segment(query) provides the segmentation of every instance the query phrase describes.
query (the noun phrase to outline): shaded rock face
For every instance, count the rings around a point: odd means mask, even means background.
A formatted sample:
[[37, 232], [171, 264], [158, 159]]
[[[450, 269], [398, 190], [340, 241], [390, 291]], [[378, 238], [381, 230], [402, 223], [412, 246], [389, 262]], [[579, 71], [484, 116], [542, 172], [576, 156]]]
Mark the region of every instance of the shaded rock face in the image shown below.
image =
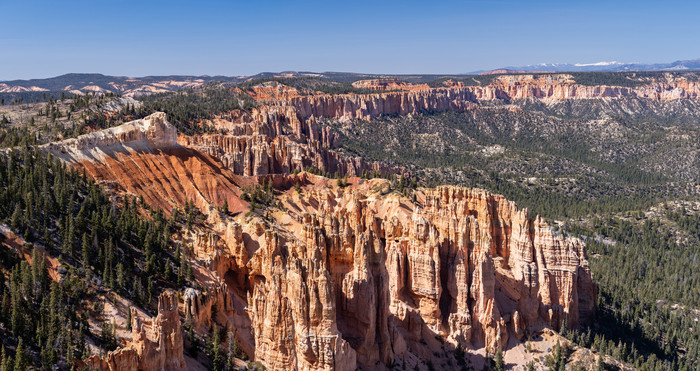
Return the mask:
[[184, 360], [182, 331], [178, 309], [177, 293], [169, 289], [160, 295], [158, 301], [158, 315], [153, 319], [149, 319], [150, 326], [144, 325], [136, 311], [132, 308], [132, 340], [126, 346], [108, 353], [106, 357], [92, 356], [86, 362], [89, 369], [94, 370], [108, 370], [112, 371], [131, 370], [184, 370], [186, 365]]

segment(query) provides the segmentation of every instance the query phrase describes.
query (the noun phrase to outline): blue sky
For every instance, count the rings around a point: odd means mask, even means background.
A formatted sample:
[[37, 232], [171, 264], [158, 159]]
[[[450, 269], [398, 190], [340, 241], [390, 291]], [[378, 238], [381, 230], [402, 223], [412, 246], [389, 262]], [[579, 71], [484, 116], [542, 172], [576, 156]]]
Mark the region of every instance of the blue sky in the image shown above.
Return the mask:
[[462, 73], [476, 70], [541, 63], [584, 63], [611, 60], [648, 63], [700, 58], [700, 1], [499, 1], [418, 1], [364, 0], [342, 1], [236, 1], [120, 0], [62, 1], [0, 0], [0, 80], [49, 77], [71, 72], [97, 72], [106, 74], [134, 76], [175, 74], [246, 75], [264, 71], [302, 70], [307, 71], [340, 71], [378, 73]]

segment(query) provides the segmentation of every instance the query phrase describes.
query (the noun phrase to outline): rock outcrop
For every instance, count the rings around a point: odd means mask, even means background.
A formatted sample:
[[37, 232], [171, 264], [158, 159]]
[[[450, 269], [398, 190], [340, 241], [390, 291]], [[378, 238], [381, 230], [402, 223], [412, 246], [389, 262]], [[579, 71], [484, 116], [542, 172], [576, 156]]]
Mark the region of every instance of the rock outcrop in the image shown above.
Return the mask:
[[293, 171], [302, 171], [310, 168], [329, 174], [359, 176], [365, 173], [378, 173], [385, 174], [400, 173], [404, 170], [379, 162], [366, 161], [357, 156], [344, 156], [334, 150], [338, 146], [339, 138], [328, 126], [320, 125], [314, 117], [302, 118], [296, 108], [287, 106], [271, 106], [263, 105], [247, 113], [236, 111], [221, 116], [212, 123], [223, 133], [192, 136], [180, 136], [179, 143], [184, 146], [215, 157], [236, 174], [250, 176], [277, 174], [288, 174]]
[[352, 86], [356, 88], [374, 90], [421, 90], [430, 89], [430, 86], [427, 84], [410, 84], [395, 78], [384, 78], [380, 79], [359, 80], [352, 83]]
[[67, 162], [72, 163], [88, 160], [98, 160], [108, 156], [115, 152], [126, 151], [149, 150], [155, 148], [168, 148], [177, 145], [177, 129], [167, 122], [165, 113], [157, 112], [143, 119], [132, 121], [119, 126], [83, 135], [62, 141], [47, 144], [41, 147]]
[[403, 90], [372, 94], [313, 95], [293, 97], [276, 103], [296, 107], [301, 118], [331, 118], [343, 121], [354, 120], [369, 120], [382, 115], [402, 115], [438, 111], [462, 111], [478, 107], [479, 101], [504, 100], [537, 99], [551, 101], [557, 101], [569, 99], [588, 99], [634, 97], [658, 100], [681, 99], [700, 99], [700, 83], [682, 78], [671, 78], [633, 87], [577, 84], [570, 75], [558, 74], [554, 75], [507, 75], [498, 77], [494, 82], [488, 85], [466, 86], [458, 84], [450, 86], [427, 89]]
[[177, 129], [168, 122], [165, 113], [157, 112], [143, 119], [134, 121], [112, 128], [49, 144], [41, 147], [70, 164], [81, 167], [87, 175], [109, 188], [140, 196], [149, 204], [159, 208], [169, 215], [173, 208], [184, 205], [188, 200], [204, 211], [227, 203], [231, 212], [242, 212], [248, 205], [240, 200], [240, 186], [245, 182], [230, 171], [216, 159], [204, 153], [181, 146], [177, 143]]
[[483, 347], [494, 351], [503, 347], [510, 336], [520, 338], [527, 332], [546, 327], [558, 328], [565, 318], [572, 327], [591, 319], [595, 307], [596, 293], [581, 241], [554, 235], [540, 218], [530, 219], [527, 213], [501, 197], [484, 191], [452, 187], [420, 191], [416, 205], [397, 195], [379, 196], [371, 190], [382, 183], [374, 181], [362, 186], [330, 190], [322, 186], [284, 199], [284, 208], [296, 211], [292, 226], [267, 230], [258, 249], [247, 264], [251, 284], [249, 304], [256, 340], [256, 357], [274, 369], [334, 369], [328, 355], [342, 356], [345, 364], [354, 358], [358, 367], [370, 367], [377, 363], [386, 364], [413, 357], [429, 360], [437, 347], [436, 336], [466, 348]]
[[105, 357], [93, 356], [86, 361], [87, 367], [92, 370], [107, 370], [111, 371], [138, 370], [183, 370], [186, 366], [183, 353], [183, 340], [178, 307], [177, 293], [171, 290], [161, 293], [158, 299], [158, 316], [147, 321], [151, 325], [146, 325], [139, 317], [138, 312], [132, 308], [132, 340], [125, 346], [109, 353]]

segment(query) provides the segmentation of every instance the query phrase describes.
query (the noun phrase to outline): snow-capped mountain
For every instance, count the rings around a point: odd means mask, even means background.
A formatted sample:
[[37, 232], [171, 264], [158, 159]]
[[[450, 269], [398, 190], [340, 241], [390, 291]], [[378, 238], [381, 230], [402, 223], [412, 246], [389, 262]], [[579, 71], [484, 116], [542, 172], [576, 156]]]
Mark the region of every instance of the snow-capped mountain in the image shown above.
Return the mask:
[[[658, 71], [669, 70], [673, 71], [682, 70], [700, 70], [700, 59], [692, 60], [681, 60], [669, 63], [646, 64], [638, 63], [629, 63], [614, 61], [605, 61], [589, 63], [575, 63], [571, 64], [561, 63], [545, 63], [523, 66], [498, 68], [497, 70], [503, 70], [523, 72], [542, 72], [546, 71], [557, 72], [573, 72], [606, 71], [612, 72], [621, 71]], [[474, 73], [483, 73], [489, 71], [477, 71]]]

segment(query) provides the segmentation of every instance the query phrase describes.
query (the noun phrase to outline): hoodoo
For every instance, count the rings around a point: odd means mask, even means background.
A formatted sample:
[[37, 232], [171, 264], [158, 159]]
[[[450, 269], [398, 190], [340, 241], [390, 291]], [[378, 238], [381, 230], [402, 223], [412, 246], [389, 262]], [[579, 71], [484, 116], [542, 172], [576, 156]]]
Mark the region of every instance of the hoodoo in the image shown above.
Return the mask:
[[[207, 216], [208, 236], [191, 235], [195, 255], [213, 278], [204, 294], [190, 289], [179, 305], [183, 316], [177, 316], [177, 297], [166, 293], [160, 297], [155, 339], [147, 340], [140, 322], [136, 320], [130, 345], [92, 363], [103, 368], [136, 363], [141, 369], [176, 369], [182, 365], [182, 342], [178, 318], [189, 318], [194, 328], [206, 328], [214, 322], [234, 330], [242, 349], [271, 369], [351, 370], [400, 361], [414, 363], [445, 347], [494, 351], [503, 348], [507, 341], [546, 327], [558, 328], [565, 321], [572, 326], [590, 320], [596, 305], [596, 294], [582, 241], [554, 235], [544, 221], [530, 216], [502, 197], [482, 190], [446, 186], [415, 191], [413, 200], [398, 193], [384, 193], [390, 184], [387, 180], [350, 178], [346, 186], [306, 173], [279, 177], [278, 209], [265, 221], [242, 214], [223, 216], [213, 207], [225, 199], [242, 211], [247, 203], [240, 196], [235, 157], [227, 166], [194, 149], [164, 150], [174, 145], [174, 134], [162, 113], [107, 131], [48, 146], [53, 153], [70, 153], [69, 159], [98, 180], [114, 179], [126, 190], [141, 195], [155, 206], [163, 207], [161, 199], [177, 188], [164, 187], [162, 176], [149, 176], [163, 171], [163, 164], [197, 162], [185, 167], [191, 175], [176, 175], [178, 166], [168, 178], [180, 179], [185, 195], [197, 194], [197, 207]], [[116, 146], [134, 148], [138, 142], [139, 151], [109, 151]], [[184, 206], [185, 197], [168, 200], [175, 206]], [[155, 356], [143, 358], [143, 353], [164, 354], [165, 364]], [[282, 184], [302, 184], [299, 191]], [[125, 167], [136, 162], [138, 172]]]

